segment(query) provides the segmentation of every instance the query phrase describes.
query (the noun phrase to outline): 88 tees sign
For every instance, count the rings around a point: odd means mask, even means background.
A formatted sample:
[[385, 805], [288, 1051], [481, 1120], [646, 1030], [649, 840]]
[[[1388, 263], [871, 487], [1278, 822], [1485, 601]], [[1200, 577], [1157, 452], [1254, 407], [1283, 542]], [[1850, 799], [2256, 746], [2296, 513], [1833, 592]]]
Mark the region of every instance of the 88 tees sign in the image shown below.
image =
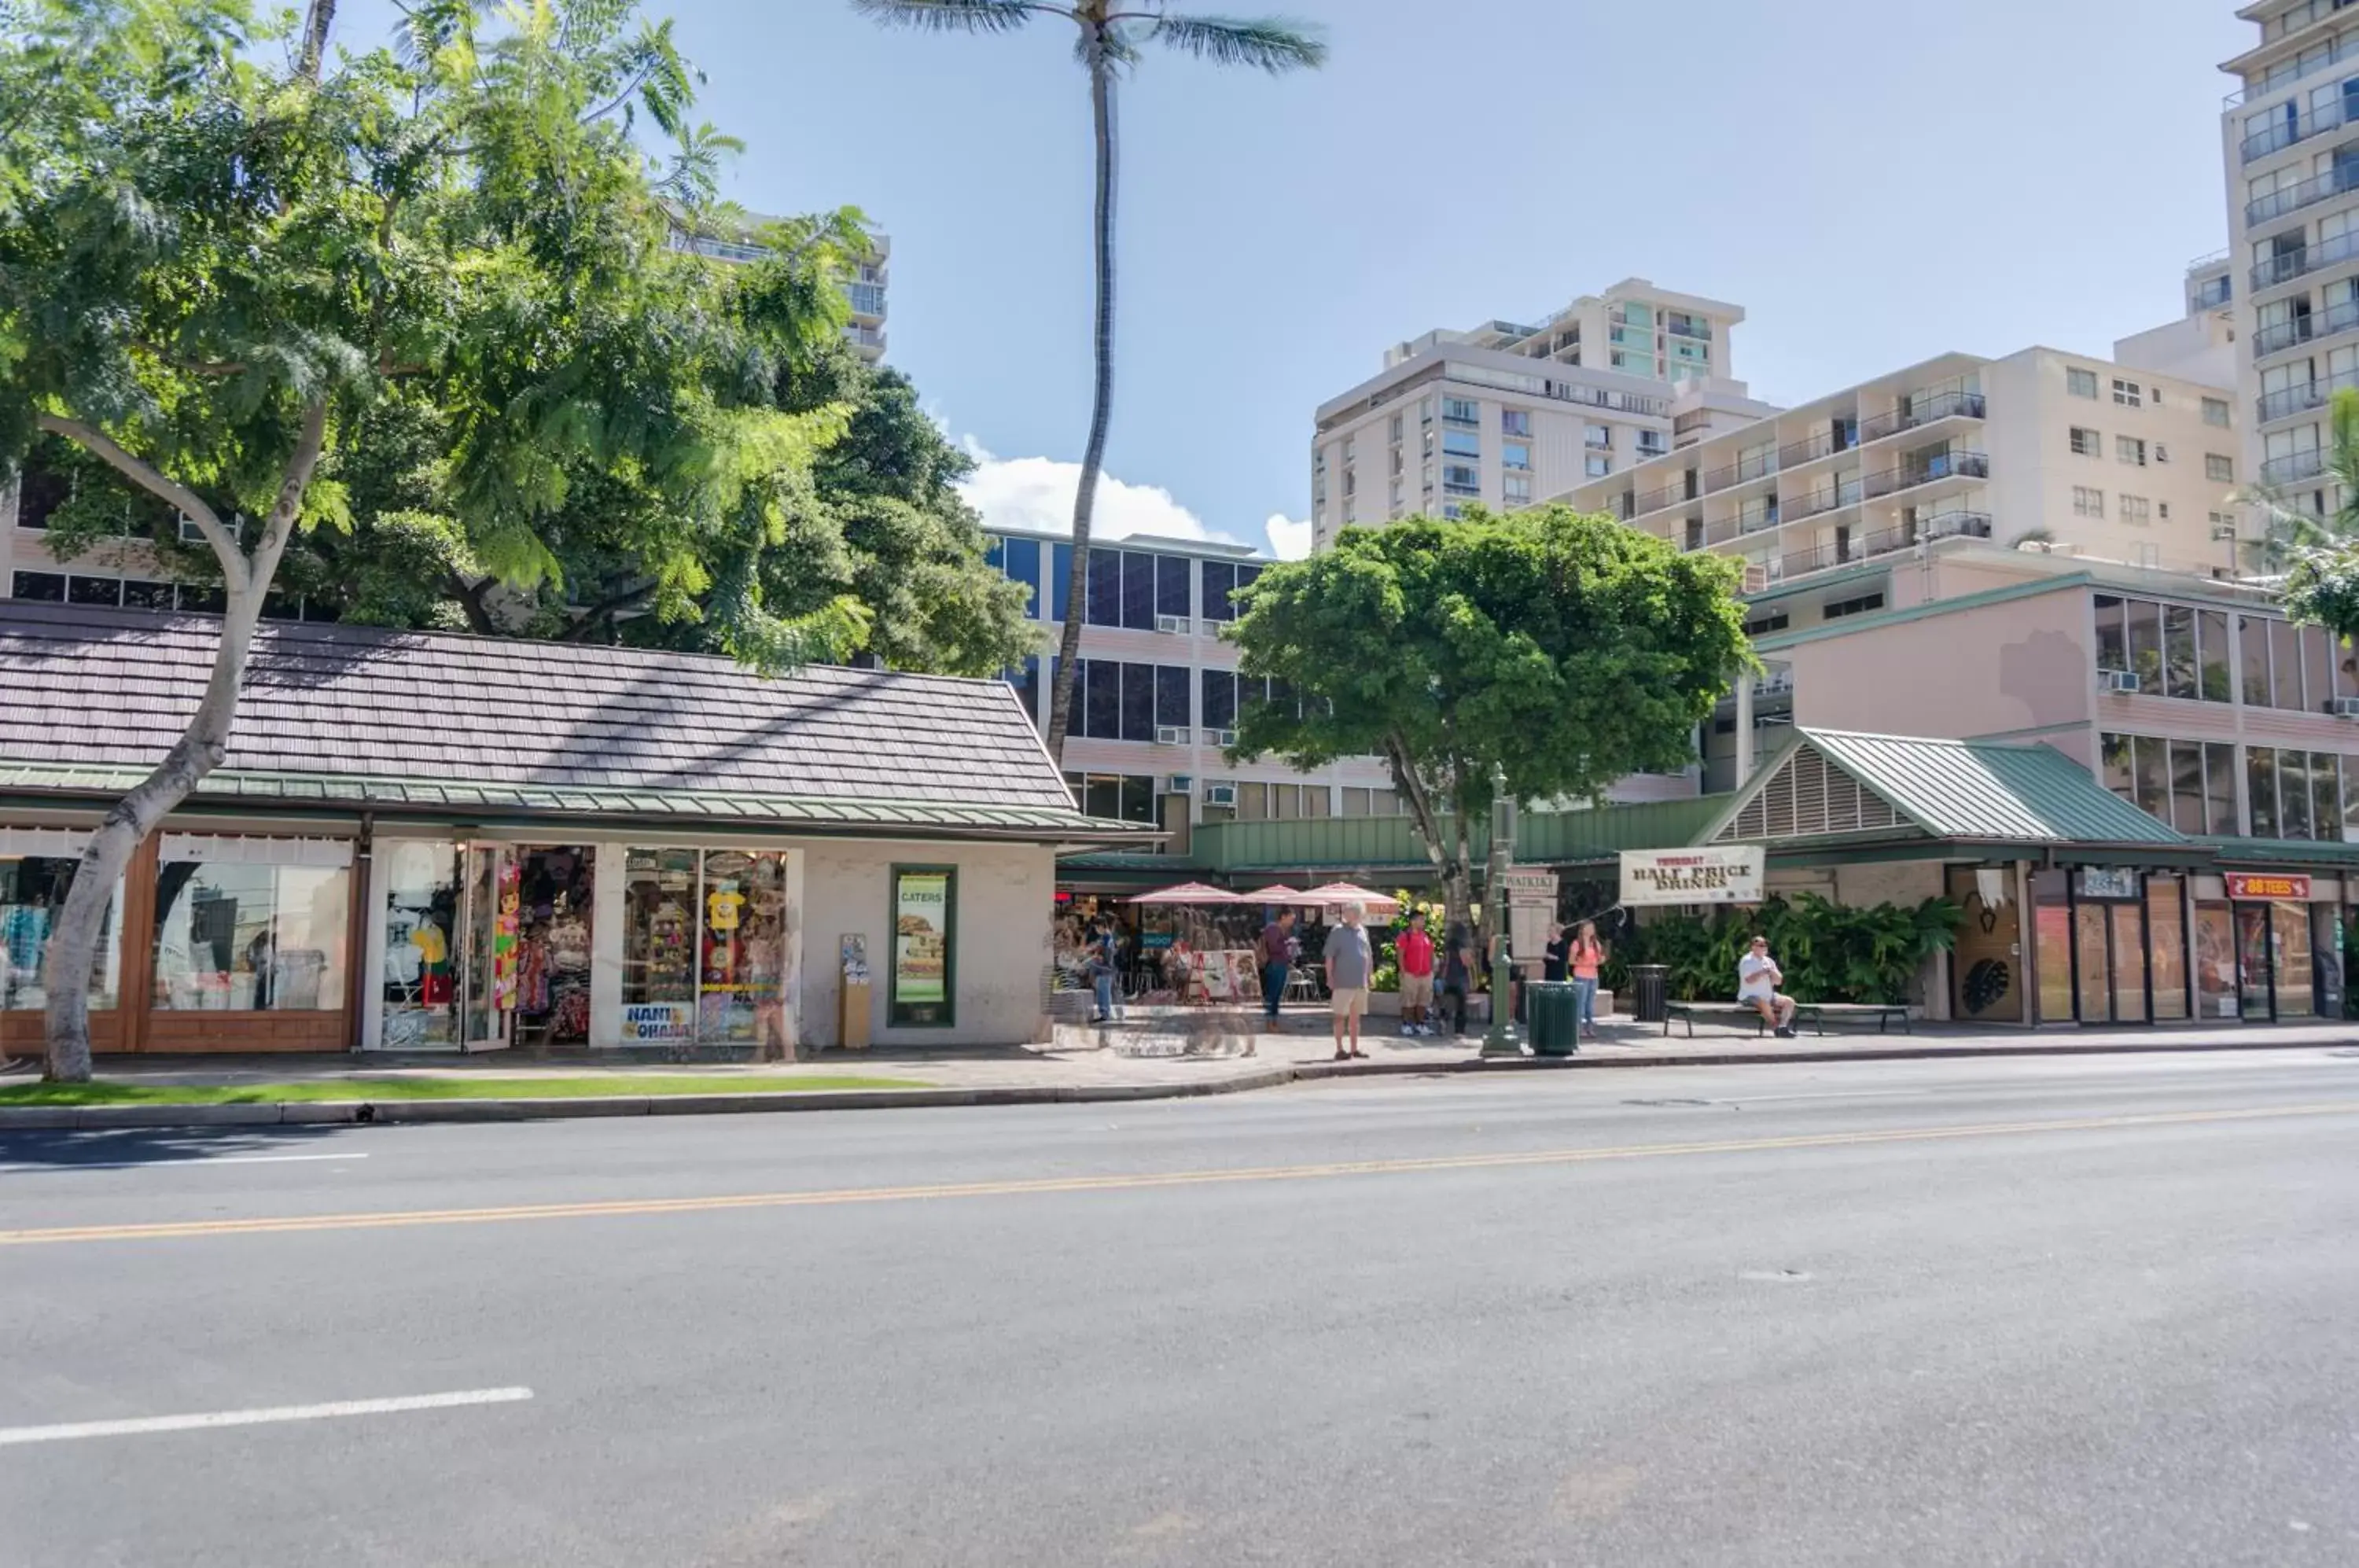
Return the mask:
[[2268, 900], [2308, 901], [2311, 893], [2311, 878], [2307, 875], [2261, 874], [2228, 874], [2224, 879], [2230, 899], [2257, 901]]

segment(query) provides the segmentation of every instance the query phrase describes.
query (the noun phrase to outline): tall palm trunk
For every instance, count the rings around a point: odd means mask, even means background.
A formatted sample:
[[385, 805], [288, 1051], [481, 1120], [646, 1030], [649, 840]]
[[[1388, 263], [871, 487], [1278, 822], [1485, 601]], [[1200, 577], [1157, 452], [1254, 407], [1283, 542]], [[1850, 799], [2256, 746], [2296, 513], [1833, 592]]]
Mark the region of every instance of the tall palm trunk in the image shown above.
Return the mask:
[[1095, 268], [1094, 374], [1092, 419], [1082, 457], [1072, 520], [1072, 552], [1058, 663], [1054, 674], [1047, 745], [1051, 755], [1061, 764], [1071, 720], [1082, 628], [1087, 615], [1088, 568], [1093, 506], [1109, 428], [1113, 390], [1114, 299], [1114, 203], [1116, 169], [1113, 68], [1102, 29], [1090, 34], [1089, 62], [1095, 142], [1094, 259]]
[[337, 0], [310, 0], [299, 56], [299, 70], [300, 74], [316, 84], [320, 80], [329, 36], [337, 7]]

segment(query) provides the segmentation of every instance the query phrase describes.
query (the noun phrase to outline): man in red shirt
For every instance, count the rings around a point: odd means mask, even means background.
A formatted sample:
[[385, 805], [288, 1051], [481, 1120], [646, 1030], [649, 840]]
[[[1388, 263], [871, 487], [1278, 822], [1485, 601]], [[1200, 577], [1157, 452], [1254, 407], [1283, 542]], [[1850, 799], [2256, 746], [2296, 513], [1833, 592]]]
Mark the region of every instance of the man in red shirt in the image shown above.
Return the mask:
[[1413, 914], [1408, 930], [1397, 938], [1396, 948], [1398, 968], [1403, 1036], [1430, 1035], [1434, 1032], [1427, 1016], [1434, 996], [1434, 944], [1426, 928], [1426, 917], [1421, 910]]

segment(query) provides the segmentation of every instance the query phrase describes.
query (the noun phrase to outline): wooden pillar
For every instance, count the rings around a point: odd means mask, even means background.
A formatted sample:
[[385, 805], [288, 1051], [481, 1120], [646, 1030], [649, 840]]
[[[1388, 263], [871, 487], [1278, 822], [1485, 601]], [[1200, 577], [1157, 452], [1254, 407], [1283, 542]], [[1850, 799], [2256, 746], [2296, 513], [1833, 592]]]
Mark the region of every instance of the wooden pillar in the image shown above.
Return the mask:
[[117, 1005], [121, 1041], [119, 1049], [126, 1052], [145, 1051], [148, 1047], [150, 1011], [152, 1006], [160, 833], [151, 833], [136, 848], [125, 872], [121, 930], [118, 934], [122, 958]]
[[363, 992], [367, 953], [375, 934], [367, 928], [368, 890], [372, 883], [374, 844], [374, 813], [364, 812], [353, 849], [350, 879], [345, 954], [346, 976], [342, 1036], [346, 1050], [358, 1051], [365, 1045], [359, 1036], [365, 1018]]

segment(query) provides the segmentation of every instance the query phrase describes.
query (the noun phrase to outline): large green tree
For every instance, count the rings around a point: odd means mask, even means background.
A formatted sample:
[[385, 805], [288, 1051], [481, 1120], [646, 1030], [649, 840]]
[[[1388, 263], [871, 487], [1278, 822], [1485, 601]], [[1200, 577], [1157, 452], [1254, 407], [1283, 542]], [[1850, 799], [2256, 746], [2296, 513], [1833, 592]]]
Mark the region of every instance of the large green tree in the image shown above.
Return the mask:
[[[1222, 66], [1243, 65], [1275, 74], [1322, 64], [1327, 48], [1314, 30], [1282, 18], [1242, 18], [1175, 13], [1159, 0], [851, 0], [856, 9], [888, 23], [938, 31], [991, 35], [1016, 31], [1042, 17], [1072, 26], [1076, 58], [1086, 72], [1092, 106], [1094, 161], [1093, 250], [1094, 280], [1093, 402], [1074, 505], [1069, 589], [1071, 605], [1085, 604], [1094, 497], [1110, 427], [1114, 369], [1116, 163], [1115, 94], [1118, 81], [1151, 48], [1167, 48]], [[1051, 755], [1061, 758], [1069, 727], [1084, 617], [1076, 612], [1064, 624], [1052, 688], [1047, 743]]]
[[[257, 17], [245, 0], [15, 0], [0, 55], [0, 465], [13, 465], [38, 436], [60, 437], [188, 521], [212, 553], [224, 587], [218, 655], [200, 706], [157, 768], [107, 811], [83, 855], [47, 957], [49, 1072], [59, 1079], [88, 1076], [87, 982], [109, 895], [136, 844], [225, 757], [255, 623], [299, 534], [351, 528], [353, 462], [380, 421], [426, 418], [439, 512], [419, 512], [415, 526], [454, 533], [483, 576], [528, 593], [562, 578], [544, 527], [588, 476], [662, 497], [640, 552], [679, 607], [711, 589], [690, 536], [777, 528], [778, 475], [806, 472], [848, 411], [783, 411], [771, 392], [779, 370], [839, 321], [794, 307], [816, 290], [798, 268], [859, 238], [848, 219], [810, 220], [802, 252], [734, 268], [681, 252], [669, 242], [677, 215], [707, 203], [723, 138], [687, 119], [696, 79], [663, 25], [640, 21], [632, 0], [531, 0], [480, 12], [475, 0], [413, 0], [400, 47], [329, 53], [327, 0], [316, 0], [292, 49], [286, 16]], [[833, 650], [860, 619], [856, 604], [782, 616], [752, 588], [725, 603], [731, 645], [766, 661]], [[678, 144], [667, 163], [652, 161], [636, 136], [640, 119]]]
[[1608, 518], [1553, 505], [1497, 517], [1472, 507], [1462, 521], [1411, 520], [1375, 529], [1346, 528], [1333, 550], [1264, 570], [1232, 629], [1245, 676], [1272, 678], [1283, 697], [1245, 709], [1233, 759], [1273, 754], [1301, 768], [1371, 754], [1385, 759], [1457, 918], [1470, 903], [1472, 827], [1492, 809], [1497, 773], [1518, 802], [1595, 796], [1634, 770], [1675, 768], [1694, 761], [1693, 732], [1753, 661], [1737, 598], [1738, 564], [1720, 556], [1687, 552]]

